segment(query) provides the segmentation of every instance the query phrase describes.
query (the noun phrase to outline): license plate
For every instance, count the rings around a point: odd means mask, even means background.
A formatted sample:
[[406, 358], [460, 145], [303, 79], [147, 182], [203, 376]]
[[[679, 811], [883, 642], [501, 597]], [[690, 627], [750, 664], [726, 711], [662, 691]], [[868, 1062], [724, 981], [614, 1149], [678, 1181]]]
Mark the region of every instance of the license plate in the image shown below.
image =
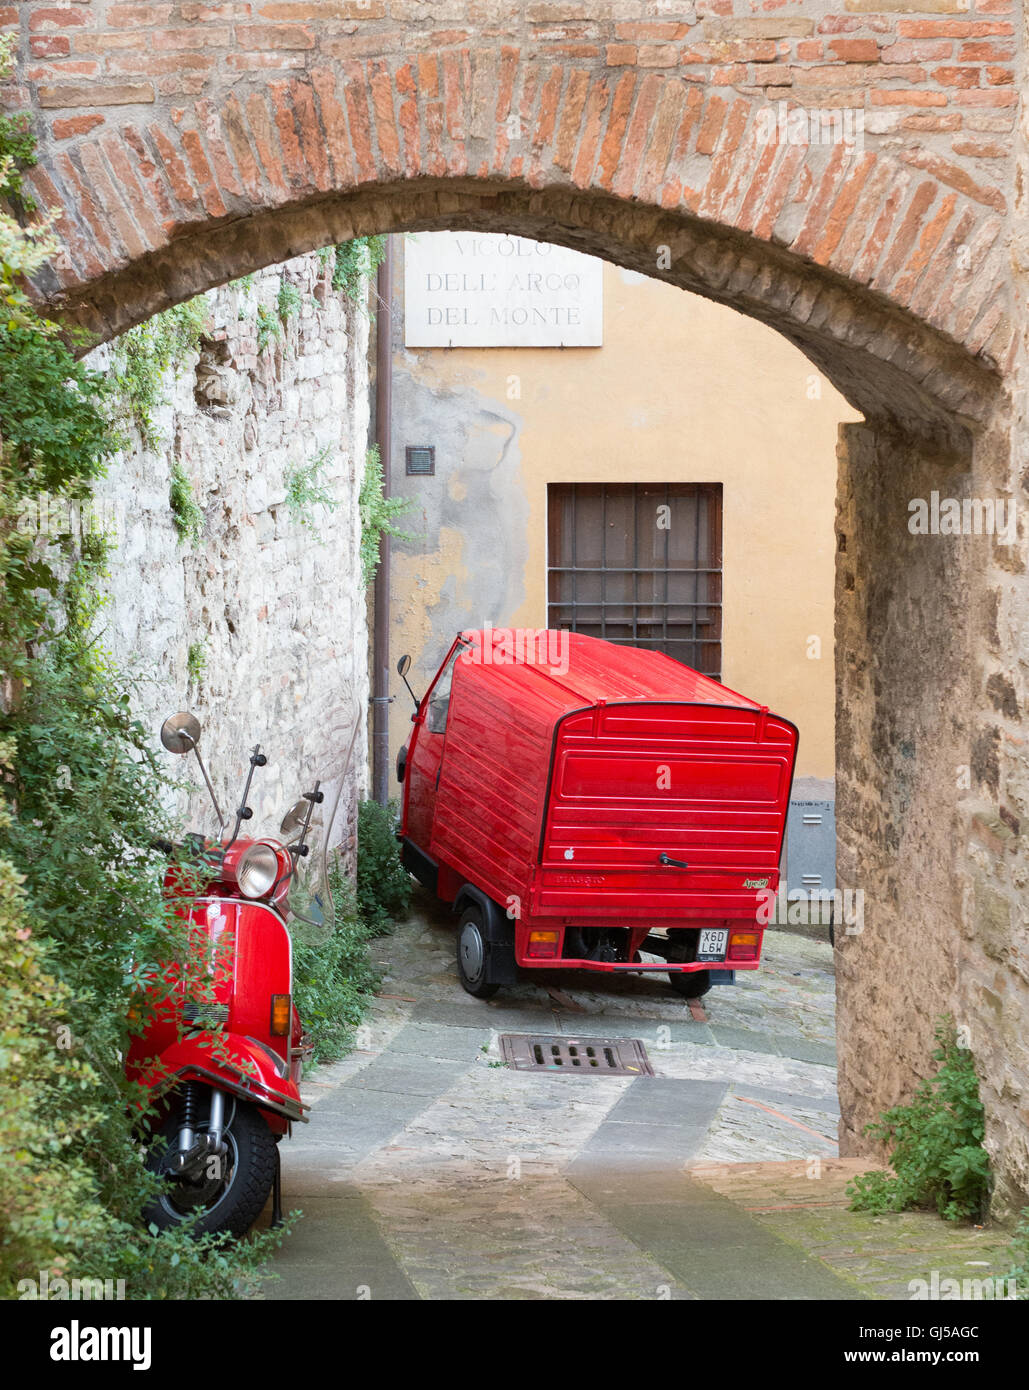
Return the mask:
[[728, 929], [701, 929], [699, 935], [698, 949], [696, 957], [697, 962], [723, 961], [727, 950], [728, 934]]

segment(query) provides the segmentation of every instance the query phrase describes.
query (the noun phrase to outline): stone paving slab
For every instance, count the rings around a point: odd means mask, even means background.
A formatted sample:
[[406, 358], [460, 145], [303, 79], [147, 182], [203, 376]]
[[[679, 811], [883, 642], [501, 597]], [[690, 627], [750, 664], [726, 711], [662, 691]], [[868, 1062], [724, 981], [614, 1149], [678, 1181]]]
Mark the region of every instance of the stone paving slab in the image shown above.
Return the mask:
[[866, 1296], [857, 1283], [840, 1277], [825, 1264], [781, 1240], [728, 1200], [715, 1200], [699, 1185], [686, 1180], [675, 1188], [674, 1201], [653, 1201], [603, 1205], [594, 1187], [590, 1198], [602, 1206], [603, 1214], [629, 1238], [650, 1252], [695, 1299], [746, 1300], [855, 1300]]
[[731, 1202], [775, 1236], [803, 1250], [877, 1299], [911, 1300], [913, 1279], [929, 1282], [935, 1269], [939, 1278], [973, 1279], [1004, 1278], [1009, 1268], [1010, 1231], [992, 1223], [983, 1226], [945, 1222], [933, 1212], [873, 1213], [850, 1211], [846, 1183], [872, 1166], [868, 1159], [850, 1158], [811, 1163], [696, 1164], [690, 1167], [691, 1176]]
[[303, 1215], [294, 1237], [286, 1240], [275, 1261], [275, 1271], [279, 1278], [266, 1285], [265, 1298], [276, 1300], [411, 1301], [419, 1297], [381, 1234], [370, 1203], [361, 1193], [350, 1187], [332, 1196], [304, 1196]]

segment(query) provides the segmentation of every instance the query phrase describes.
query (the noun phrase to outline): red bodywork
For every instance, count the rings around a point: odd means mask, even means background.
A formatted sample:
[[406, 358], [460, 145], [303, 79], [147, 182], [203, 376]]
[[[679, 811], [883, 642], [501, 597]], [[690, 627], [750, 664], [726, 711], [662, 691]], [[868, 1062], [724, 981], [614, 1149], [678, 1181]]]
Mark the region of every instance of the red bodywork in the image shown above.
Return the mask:
[[[289, 1027], [283, 1036], [272, 1032], [272, 998], [292, 993], [291, 941], [282, 917], [267, 903], [229, 896], [235, 885], [232, 862], [235, 845], [225, 857], [221, 880], [208, 886], [209, 895], [198, 897], [184, 890], [177, 869], [170, 868], [165, 880], [166, 894], [184, 896], [177, 914], [190, 923], [191, 960], [187, 969], [171, 964], [149, 992], [152, 1009], [145, 1032], [133, 1038], [126, 1065], [128, 1075], [153, 1090], [165, 1092], [189, 1080], [213, 1085], [257, 1106], [274, 1133], [286, 1133], [292, 1120], [306, 1120], [299, 1090], [302, 1055], [300, 1018], [290, 1000]], [[216, 1032], [203, 1024], [213, 1016], [221, 1026]]]
[[[637, 955], [651, 929], [730, 928], [724, 969], [757, 969], [763, 929], [757, 912], [776, 889], [798, 737], [793, 723], [662, 654], [613, 644], [575, 633], [541, 633], [527, 656], [512, 652], [512, 634], [490, 631], [461, 633], [419, 707], [406, 757], [401, 831], [405, 863], [446, 901], [455, 902], [465, 884], [474, 885], [514, 918], [517, 965], [602, 970], [693, 970], [710, 968], [712, 961], [649, 964]], [[572, 928], [627, 928], [622, 960], [597, 960], [564, 951]], [[450, 679], [450, 699], [445, 715], [438, 694]], [[689, 866], [661, 863], [662, 854]]]

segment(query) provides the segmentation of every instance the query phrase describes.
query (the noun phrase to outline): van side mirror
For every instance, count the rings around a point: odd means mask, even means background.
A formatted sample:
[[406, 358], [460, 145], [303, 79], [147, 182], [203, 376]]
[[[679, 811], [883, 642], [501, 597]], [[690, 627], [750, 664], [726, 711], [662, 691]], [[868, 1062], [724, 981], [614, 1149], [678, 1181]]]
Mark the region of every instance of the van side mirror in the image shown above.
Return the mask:
[[405, 654], [398, 660], [396, 670], [403, 680], [414, 702], [416, 712], [420, 705], [420, 701], [413, 691], [407, 679], [407, 671], [410, 669], [411, 659], [409, 654]]

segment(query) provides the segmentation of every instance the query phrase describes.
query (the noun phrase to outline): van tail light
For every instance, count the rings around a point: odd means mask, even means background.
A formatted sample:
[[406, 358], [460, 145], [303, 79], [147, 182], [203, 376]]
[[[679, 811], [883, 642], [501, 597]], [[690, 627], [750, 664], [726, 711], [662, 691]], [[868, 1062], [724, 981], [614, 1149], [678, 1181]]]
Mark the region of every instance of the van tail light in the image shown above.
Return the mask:
[[746, 960], [757, 959], [760, 951], [761, 933], [753, 931], [731, 931], [727, 955], [728, 960]]
[[559, 941], [560, 933], [554, 929], [549, 931], [530, 931], [529, 936], [527, 954], [529, 958], [543, 959], [548, 958], [556, 958], [559, 953]]
[[291, 994], [273, 994], [271, 997], [270, 1036], [281, 1037], [289, 1036], [291, 1020]]

